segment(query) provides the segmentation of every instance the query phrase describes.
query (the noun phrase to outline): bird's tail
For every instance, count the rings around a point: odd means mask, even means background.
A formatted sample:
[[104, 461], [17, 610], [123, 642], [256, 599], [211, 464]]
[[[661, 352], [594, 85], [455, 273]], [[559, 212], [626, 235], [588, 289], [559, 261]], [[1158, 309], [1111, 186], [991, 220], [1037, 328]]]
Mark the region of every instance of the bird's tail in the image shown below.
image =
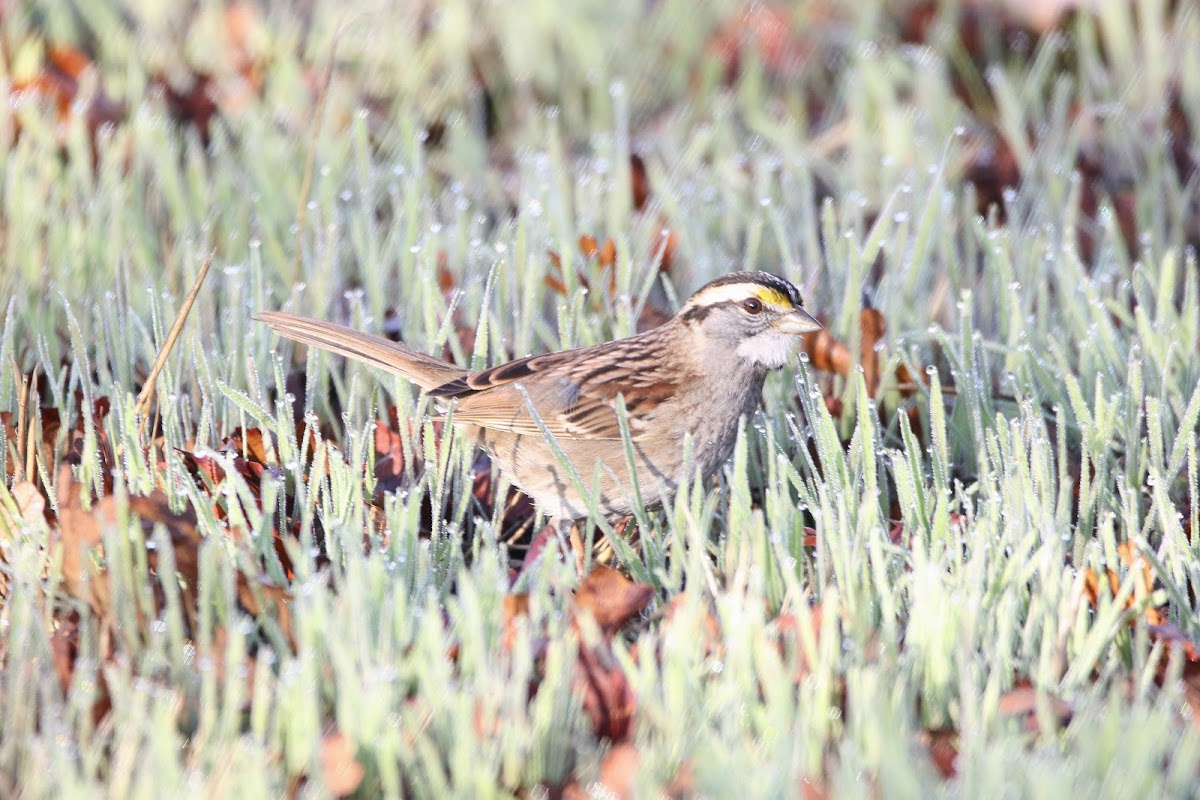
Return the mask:
[[263, 323], [280, 335], [298, 342], [313, 346], [387, 370], [411, 381], [427, 391], [468, 375], [468, 371], [437, 358], [417, 351], [382, 337], [361, 332], [342, 325], [283, 312], [263, 312], [254, 316], [255, 320]]

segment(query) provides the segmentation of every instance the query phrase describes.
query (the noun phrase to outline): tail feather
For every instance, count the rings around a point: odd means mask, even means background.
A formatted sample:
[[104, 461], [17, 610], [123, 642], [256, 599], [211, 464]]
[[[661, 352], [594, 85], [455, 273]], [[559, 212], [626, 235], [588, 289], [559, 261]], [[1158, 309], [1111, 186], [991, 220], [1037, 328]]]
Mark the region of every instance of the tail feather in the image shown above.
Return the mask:
[[281, 312], [263, 312], [254, 316], [255, 320], [264, 323], [273, 331], [289, 339], [319, 348], [387, 370], [411, 381], [427, 391], [470, 374], [466, 370], [382, 337], [361, 332], [339, 324]]

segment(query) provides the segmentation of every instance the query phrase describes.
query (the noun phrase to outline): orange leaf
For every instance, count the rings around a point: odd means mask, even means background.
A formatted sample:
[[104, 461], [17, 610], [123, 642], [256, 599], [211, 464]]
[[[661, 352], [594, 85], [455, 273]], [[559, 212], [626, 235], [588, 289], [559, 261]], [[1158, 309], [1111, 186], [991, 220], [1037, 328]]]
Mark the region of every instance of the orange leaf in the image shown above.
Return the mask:
[[811, 365], [818, 370], [835, 373], [844, 377], [849, 376], [853, 363], [853, 355], [847, 346], [838, 340], [826, 329], [823, 329], [818, 331], [805, 334], [803, 338], [803, 347], [809, 357]]
[[599, 252], [599, 262], [602, 267], [611, 267], [615, 265], [616, 256], [615, 243], [611, 238], [608, 238]]
[[600, 782], [606, 791], [604, 796], [624, 799], [634, 797], [634, 779], [640, 764], [640, 754], [632, 744], [622, 743], [613, 746], [600, 763]]
[[[1133, 543], [1128, 540], [1117, 544], [1117, 553], [1122, 562], [1134, 572], [1134, 588], [1125, 605], [1127, 609], [1134, 606], [1153, 591], [1155, 581], [1152, 567], [1149, 562], [1138, 554]], [[1098, 606], [1101, 590], [1101, 581], [1094, 570], [1090, 568], [1084, 574], [1084, 595], [1093, 607]], [[1107, 578], [1109, 596], [1114, 597], [1119, 593], [1121, 582], [1119, 575], [1113, 569], [1107, 569]], [[1161, 611], [1152, 607], [1146, 607], [1145, 616], [1148, 625], [1162, 625], [1167, 621]]]
[[437, 276], [439, 289], [444, 296], [450, 294], [455, 288], [457, 283], [455, 278], [448, 266], [448, 257], [445, 250], [439, 250], [437, 257]]
[[[1026, 728], [1031, 733], [1040, 733], [1040, 724], [1037, 716], [1038, 702], [1038, 691], [1027, 681], [1021, 681], [999, 699], [997, 711], [1000, 716], [1022, 718]], [[1073, 709], [1069, 703], [1051, 694], [1046, 694], [1046, 703], [1060, 726], [1069, 722], [1073, 714]]]
[[630, 158], [632, 195], [634, 209], [640, 211], [644, 209], [650, 195], [650, 189], [644, 160], [639, 154], [633, 153]]
[[597, 624], [606, 636], [611, 637], [628, 621], [650, 603], [654, 595], [654, 588], [647, 584], [633, 582], [614, 569], [599, 565], [590, 572], [576, 591], [575, 602], [577, 608], [591, 612]]
[[580, 645], [573, 683], [583, 696], [583, 710], [591, 719], [595, 735], [615, 741], [622, 741], [630, 734], [636, 702], [633, 692], [624, 673], [615, 659], [608, 645], [602, 642], [596, 647]]
[[330, 794], [339, 797], [344, 797], [356, 792], [365, 775], [364, 767], [355, 759], [355, 748], [352, 742], [343, 734], [338, 731], [325, 735], [322, 741], [320, 756], [323, 784]]
[[879, 354], [876, 348], [886, 331], [886, 319], [880, 311], [872, 308], [863, 308], [860, 313], [861, 344], [860, 355], [868, 397], [874, 397], [877, 391], [880, 380], [879, 367]]
[[48, 62], [67, 76], [77, 80], [92, 65], [92, 61], [89, 57], [73, 47], [62, 45], [52, 45], [47, 48], [46, 57]]
[[956, 730], [946, 730], [926, 731], [923, 737], [931, 759], [940, 774], [948, 780], [957, 776], [958, 734]]

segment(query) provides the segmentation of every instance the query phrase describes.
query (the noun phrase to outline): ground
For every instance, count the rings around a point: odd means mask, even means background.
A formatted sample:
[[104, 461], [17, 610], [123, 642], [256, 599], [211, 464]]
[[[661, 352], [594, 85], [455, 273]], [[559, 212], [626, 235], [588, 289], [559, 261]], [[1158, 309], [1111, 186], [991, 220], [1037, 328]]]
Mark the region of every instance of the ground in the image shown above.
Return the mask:
[[[0, 794], [5, 796], [804, 797], [1193, 797], [1198, 783], [1200, 418], [1200, 149], [1200, 17], [1191, 3], [1162, 0], [817, 0], [796, 4], [624, 0], [208, 2], [54, 1], [0, 4], [0, 61], [12, 100], [0, 110], [0, 475]], [[705, 280], [748, 267], [788, 277], [827, 326], [768, 387], [724, 474], [630, 520], [590, 520], [582, 571], [517, 493], [402, 380], [279, 340], [250, 317], [277, 308], [345, 322], [472, 366], [619, 337], [660, 322]]]

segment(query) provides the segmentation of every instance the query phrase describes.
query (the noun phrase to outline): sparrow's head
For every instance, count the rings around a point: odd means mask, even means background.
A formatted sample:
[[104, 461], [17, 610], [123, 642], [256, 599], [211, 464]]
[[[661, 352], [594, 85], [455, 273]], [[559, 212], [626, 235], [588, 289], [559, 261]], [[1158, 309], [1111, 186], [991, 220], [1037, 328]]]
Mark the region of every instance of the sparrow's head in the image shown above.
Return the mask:
[[770, 369], [782, 367], [796, 350], [802, 334], [822, 329], [822, 325], [803, 309], [802, 299], [797, 288], [789, 282], [770, 273], [759, 271], [730, 273], [707, 284], [690, 297], [678, 315], [683, 324], [700, 328], [707, 339], [735, 349], [737, 355], [759, 367]]

